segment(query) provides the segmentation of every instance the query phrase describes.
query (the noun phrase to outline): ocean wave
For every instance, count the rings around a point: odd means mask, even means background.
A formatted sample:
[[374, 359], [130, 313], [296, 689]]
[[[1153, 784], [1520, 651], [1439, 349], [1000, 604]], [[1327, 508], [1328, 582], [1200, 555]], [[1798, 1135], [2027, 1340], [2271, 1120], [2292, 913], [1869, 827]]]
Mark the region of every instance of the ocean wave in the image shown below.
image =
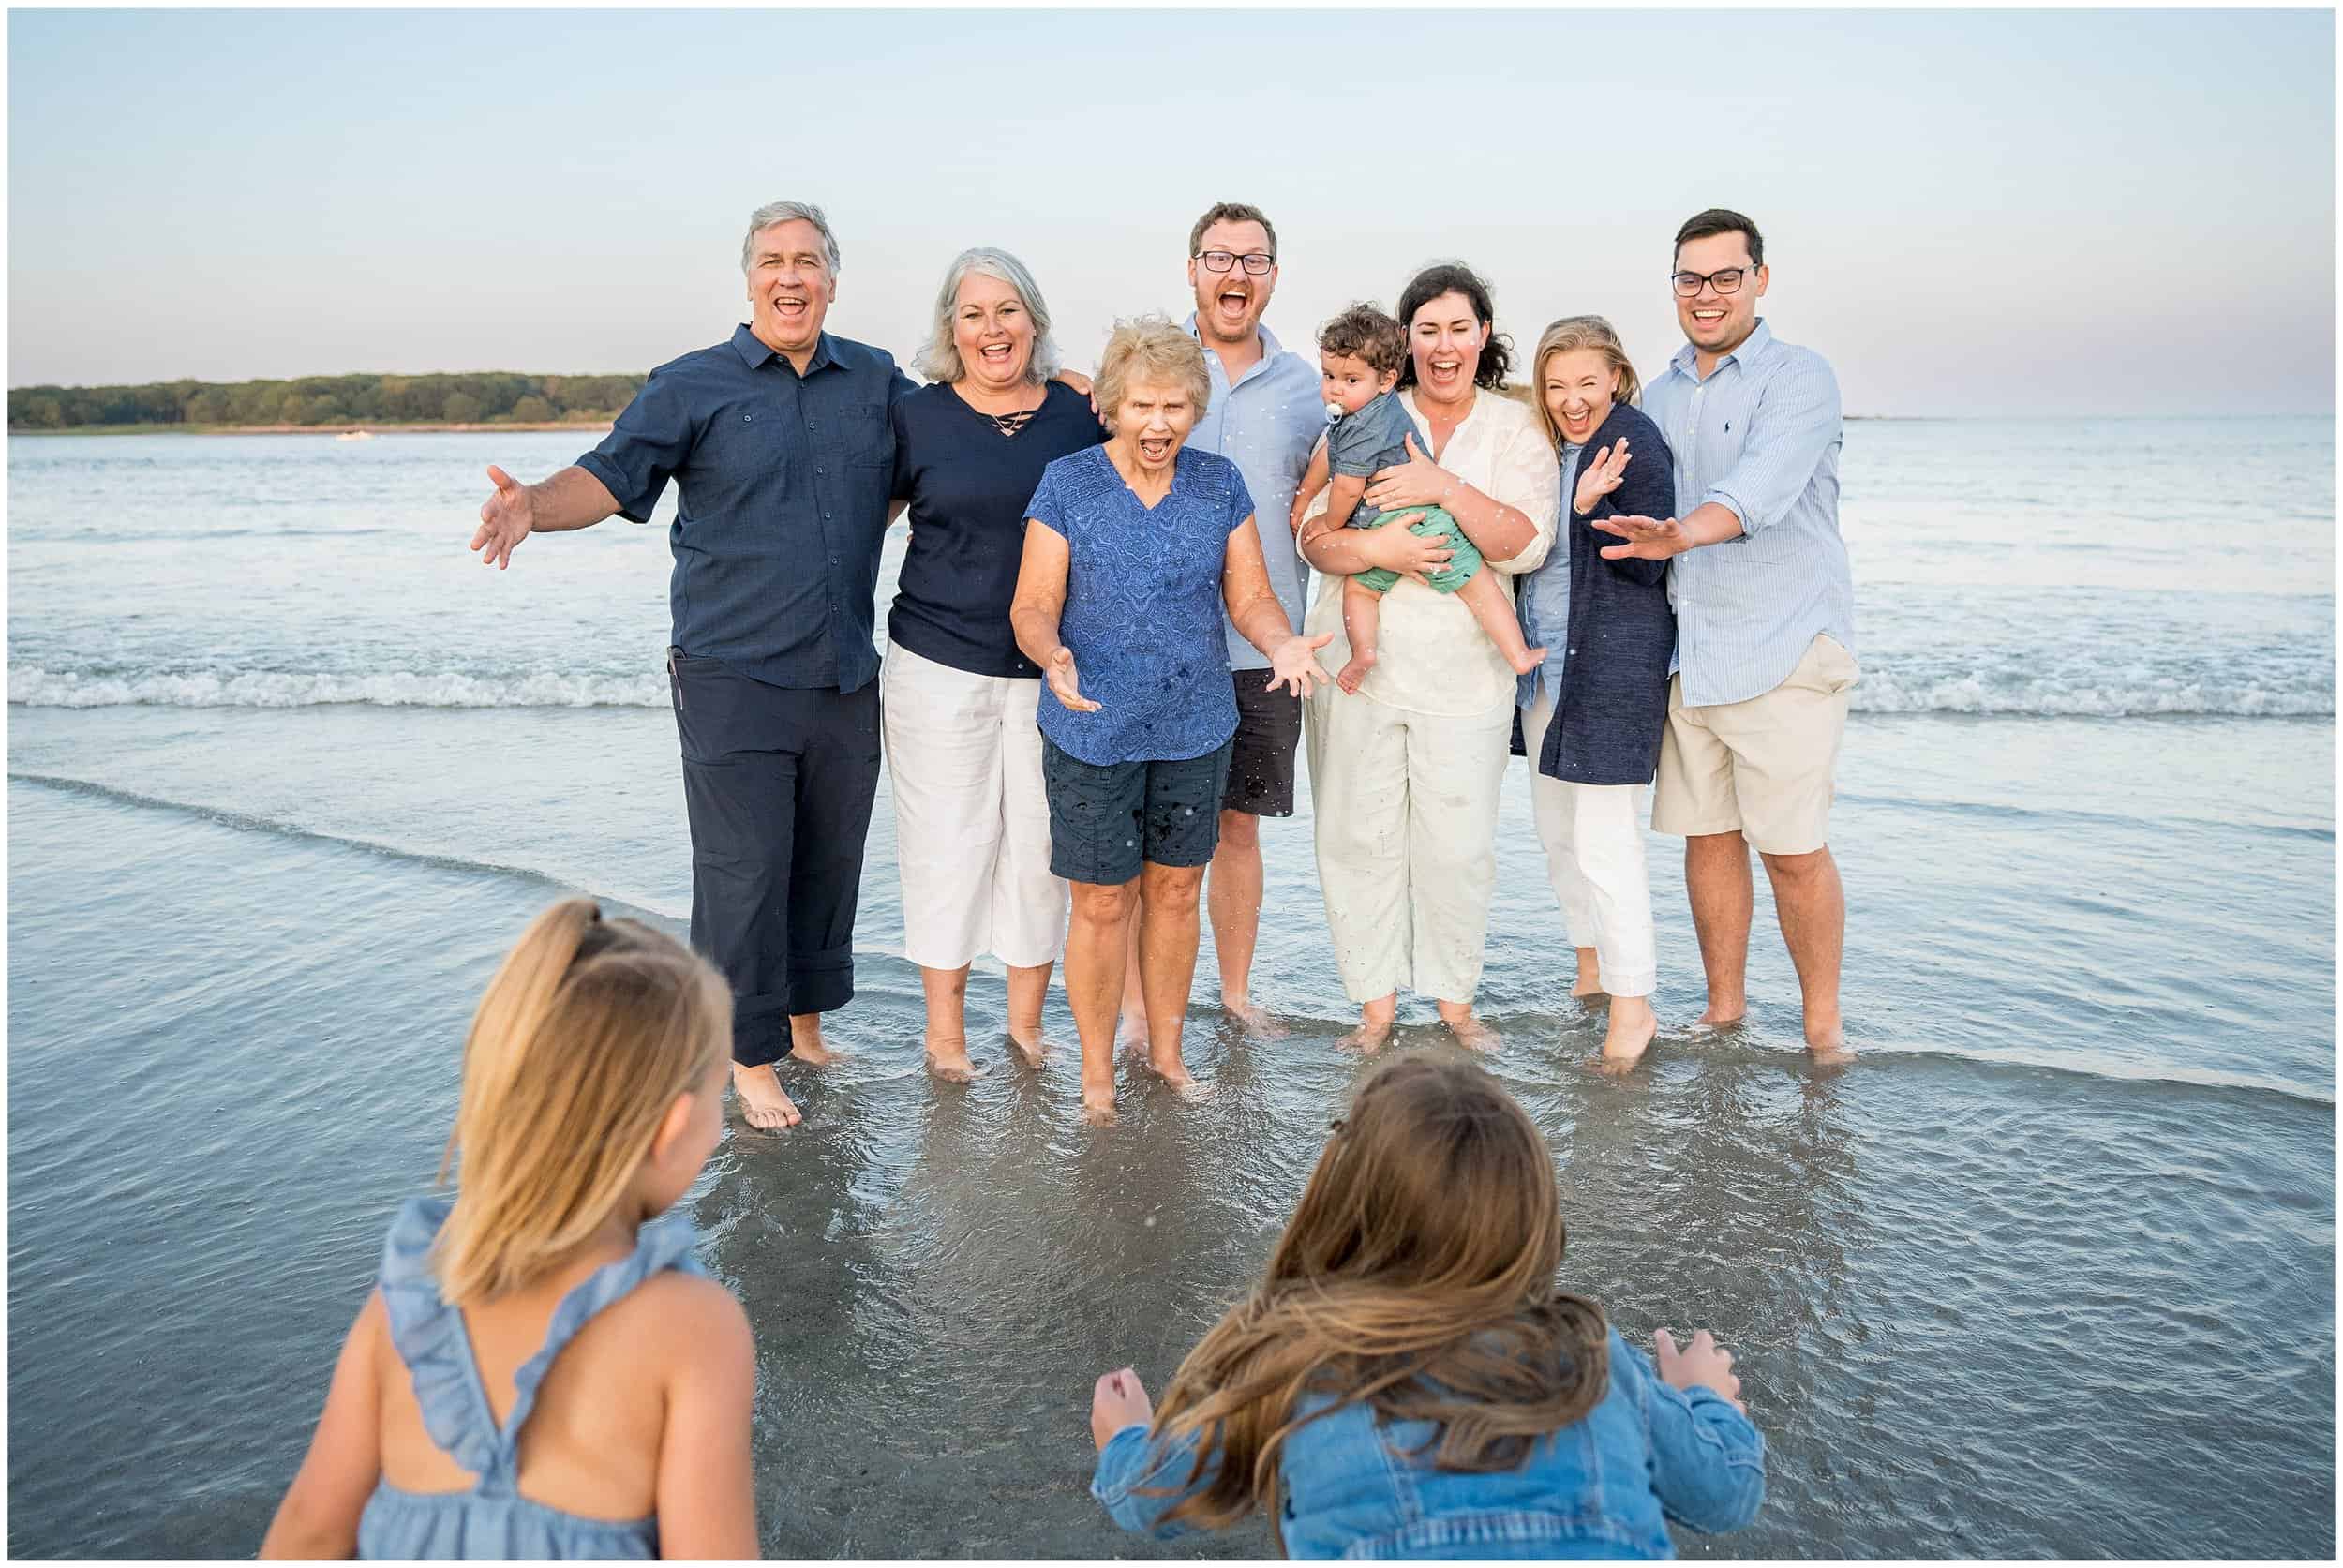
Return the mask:
[[670, 705], [666, 682], [663, 674], [594, 675], [567, 670], [522, 670], [498, 676], [449, 671], [384, 670], [366, 672], [200, 671], [181, 674], [92, 672], [11, 665], [7, 697], [11, 704], [37, 707], [91, 708], [142, 705], [191, 708], [294, 708], [333, 705], [469, 709], [520, 707], [584, 708], [600, 707], [663, 708]]
[[2085, 673], [2080, 679], [1980, 672], [1931, 676], [1866, 669], [1852, 693], [1852, 709], [1862, 712], [2105, 717], [2170, 716], [2332, 717], [2336, 712], [2334, 686], [2321, 671], [2305, 670], [2298, 675], [2264, 680], [2164, 677], [2127, 679]]
[[[658, 669], [620, 673], [525, 667], [508, 673], [393, 669], [367, 671], [200, 670], [173, 673], [48, 667], [18, 664], [9, 668], [8, 702], [30, 707], [296, 708], [333, 705], [431, 708], [664, 708], [670, 705], [666, 679]], [[2332, 717], [2336, 711], [2334, 687], [2321, 669], [2261, 679], [2120, 678], [2102, 671], [2064, 678], [1998, 672], [1920, 674], [1870, 667], [1852, 692], [1853, 709], [1870, 713], [2112, 717], [2173, 716]]]

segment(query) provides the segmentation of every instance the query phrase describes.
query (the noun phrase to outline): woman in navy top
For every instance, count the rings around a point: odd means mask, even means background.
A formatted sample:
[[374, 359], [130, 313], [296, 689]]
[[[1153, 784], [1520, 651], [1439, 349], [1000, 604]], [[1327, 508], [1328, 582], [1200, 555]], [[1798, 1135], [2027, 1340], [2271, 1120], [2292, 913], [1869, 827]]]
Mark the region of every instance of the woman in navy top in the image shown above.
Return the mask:
[[1649, 999], [1656, 987], [1656, 950], [1642, 823], [1668, 711], [1668, 680], [1677, 631], [1662, 562], [1604, 557], [1597, 522], [1618, 515], [1675, 516], [1673, 456], [1658, 427], [1634, 405], [1639, 382], [1616, 333], [1604, 319], [1589, 316], [1558, 320], [1543, 335], [1532, 361], [1540, 418], [1560, 458], [1564, 523], [1544, 564], [1523, 579], [1517, 605], [1526, 635], [1548, 649], [1545, 664], [1520, 679], [1520, 719], [1532, 768], [1533, 815], [1577, 961], [1576, 996], [1608, 996], [1608, 1026], [1601, 1062], [1621, 1071], [1646, 1051], [1658, 1027]]
[[908, 504], [911, 531], [891, 614], [882, 683], [884, 739], [894, 805], [906, 953], [920, 967], [926, 1001], [925, 1050], [931, 1071], [954, 1082], [972, 1076], [963, 1007], [971, 960], [989, 951], [1007, 969], [1007, 1034], [1029, 1063], [1042, 1059], [1042, 1001], [1066, 933], [1067, 885], [1050, 870], [1050, 829], [1036, 716], [1040, 673], [1018, 650], [1007, 617], [1019, 568], [1026, 503], [1052, 460], [1098, 443], [1103, 434], [1085, 395], [1059, 381], [1047, 306], [1025, 266], [1003, 250], [975, 247], [954, 259], [938, 294], [933, 336], [915, 363], [932, 381], [894, 404], [894, 498]]
[[1236, 465], [1219, 455], [1183, 447], [1212, 393], [1209, 372], [1197, 339], [1160, 317], [1119, 326], [1106, 348], [1095, 392], [1113, 434], [1105, 445], [1053, 461], [1032, 497], [1012, 619], [1021, 650], [1042, 669], [1047, 689], [1039, 703], [1053, 871], [1074, 884], [1065, 979], [1082, 1044], [1084, 1119], [1098, 1123], [1113, 1117], [1113, 1036], [1125, 969], [1126, 929], [1134, 903], [1141, 903], [1141, 974], [1153, 1069], [1177, 1086], [1188, 1084], [1180, 1038], [1199, 939], [1197, 895], [1213, 853], [1237, 716], [1221, 615], [1273, 663], [1262, 686], [1306, 696], [1325, 676], [1312, 651], [1331, 639], [1295, 636], [1269, 582], [1248, 492]]

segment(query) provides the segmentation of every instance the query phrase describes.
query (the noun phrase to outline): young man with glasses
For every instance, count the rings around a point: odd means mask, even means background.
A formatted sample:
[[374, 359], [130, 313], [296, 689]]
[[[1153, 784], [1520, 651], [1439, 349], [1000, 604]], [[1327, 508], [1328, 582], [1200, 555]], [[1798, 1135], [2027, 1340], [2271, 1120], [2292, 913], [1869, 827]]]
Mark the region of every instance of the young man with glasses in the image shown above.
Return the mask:
[[1670, 594], [1678, 614], [1678, 661], [1653, 798], [1652, 829], [1686, 837], [1685, 876], [1709, 987], [1703, 1024], [1731, 1024], [1745, 1012], [1745, 965], [1754, 892], [1747, 849], [1755, 846], [1771, 880], [1781, 929], [1801, 982], [1806, 1045], [1817, 1062], [1847, 1057], [1839, 1000], [1845, 897], [1826, 839], [1836, 760], [1858, 668], [1853, 654], [1851, 571], [1837, 522], [1842, 413], [1836, 379], [1820, 354], [1778, 341], [1755, 311], [1769, 283], [1759, 231], [1746, 216], [1714, 208], [1689, 218], [1677, 234], [1671, 282], [1687, 343], [1645, 391], [1645, 409], [1673, 447], [1681, 518], [1615, 517], [1593, 525], [1628, 542], [1604, 548], [1605, 557], [1671, 560]]
[[[1267, 217], [1253, 205], [1217, 202], [1194, 223], [1189, 235], [1187, 275], [1196, 307], [1185, 325], [1203, 347], [1212, 382], [1211, 400], [1186, 444], [1231, 458], [1253, 498], [1271, 584], [1291, 627], [1298, 631], [1305, 611], [1307, 575], [1290, 530], [1282, 526], [1317, 440], [1326, 427], [1317, 366], [1282, 347], [1261, 321], [1278, 279], [1276, 240]], [[1259, 818], [1292, 814], [1296, 754], [1302, 728], [1302, 700], [1287, 693], [1267, 691], [1268, 661], [1231, 624], [1225, 628], [1240, 719], [1205, 896], [1219, 968], [1222, 1007], [1249, 1028], [1262, 1029], [1269, 1020], [1250, 998], [1249, 975], [1258, 934], [1263, 883]]]

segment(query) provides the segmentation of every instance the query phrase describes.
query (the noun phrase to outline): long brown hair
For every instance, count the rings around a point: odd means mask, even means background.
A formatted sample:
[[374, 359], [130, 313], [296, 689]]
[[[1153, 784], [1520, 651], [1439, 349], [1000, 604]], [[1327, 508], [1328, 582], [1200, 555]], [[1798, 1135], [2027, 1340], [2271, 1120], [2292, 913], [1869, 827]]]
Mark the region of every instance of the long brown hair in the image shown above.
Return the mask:
[[1435, 1423], [1424, 1452], [1443, 1471], [1493, 1471], [1519, 1466], [1539, 1438], [1580, 1420], [1607, 1392], [1607, 1322], [1598, 1304], [1560, 1291], [1555, 1280], [1565, 1244], [1554, 1163], [1533, 1122], [1487, 1073], [1469, 1061], [1403, 1053], [1370, 1073], [1331, 1136], [1261, 1281], [1187, 1355], [1166, 1390], [1154, 1432], [1175, 1439], [1201, 1433], [1192, 1486], [1217, 1449], [1220, 1469], [1212, 1483], [1167, 1512], [1208, 1528], [1231, 1523], [1258, 1507], [1276, 1524], [1279, 1462], [1304, 1393], [1335, 1396], [1321, 1413], [1364, 1401], [1383, 1420]]
[[695, 1089], [728, 1046], [732, 1011], [730, 990], [708, 963], [672, 938], [634, 919], [604, 919], [593, 900], [572, 897], [540, 913], [509, 953], [482, 998], [466, 1042], [460, 1107], [439, 1175], [461, 1159], [458, 1195], [433, 1247], [432, 1262], [444, 1300], [459, 1306], [494, 1298], [534, 1280], [587, 1240], [619, 1204], [677, 1096]]

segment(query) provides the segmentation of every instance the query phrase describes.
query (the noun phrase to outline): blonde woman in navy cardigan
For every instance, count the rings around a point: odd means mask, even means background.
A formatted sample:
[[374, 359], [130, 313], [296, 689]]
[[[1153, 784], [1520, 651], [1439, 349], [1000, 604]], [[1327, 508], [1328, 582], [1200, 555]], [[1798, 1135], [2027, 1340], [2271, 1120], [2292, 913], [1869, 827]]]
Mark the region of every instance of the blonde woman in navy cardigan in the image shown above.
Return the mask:
[[1622, 1071], [1647, 1050], [1658, 1028], [1649, 999], [1656, 986], [1656, 951], [1644, 842], [1648, 798], [1667, 718], [1668, 679], [1676, 635], [1664, 562], [1604, 559], [1595, 520], [1619, 514], [1674, 516], [1673, 457], [1658, 427], [1634, 406], [1640, 385], [1615, 331], [1600, 317], [1572, 317], [1549, 325], [1536, 348], [1531, 381], [1539, 416], [1561, 464], [1564, 516], [1547, 560], [1523, 579], [1518, 604], [1525, 637], [1550, 650], [1545, 665], [1521, 678], [1518, 695], [1525, 742], [1533, 765], [1533, 815], [1578, 964], [1574, 996], [1608, 995], [1610, 1014], [1601, 1064]]

